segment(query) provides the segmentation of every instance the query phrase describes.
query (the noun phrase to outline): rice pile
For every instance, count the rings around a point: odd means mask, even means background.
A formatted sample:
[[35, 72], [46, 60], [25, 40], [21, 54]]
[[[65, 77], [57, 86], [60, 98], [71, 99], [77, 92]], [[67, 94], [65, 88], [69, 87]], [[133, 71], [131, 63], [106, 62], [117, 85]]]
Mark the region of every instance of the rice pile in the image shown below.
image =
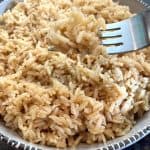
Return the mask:
[[130, 131], [135, 124], [137, 119], [143, 116], [144, 113], [150, 109], [150, 47], [137, 52], [121, 55], [116, 55], [110, 56], [106, 54], [105, 47], [100, 46], [100, 40], [97, 34], [99, 29], [105, 29], [106, 23], [119, 21], [127, 18], [132, 15], [127, 6], [121, 6], [111, 0], [25, 0], [25, 2], [18, 3], [15, 8], [7, 12], [2, 16], [0, 16], [0, 115], [6, 126], [14, 130], [25, 139], [34, 143], [63, 148], [77, 145], [80, 143], [86, 143], [90, 144], [99, 142], [103, 142], [124, 135]]

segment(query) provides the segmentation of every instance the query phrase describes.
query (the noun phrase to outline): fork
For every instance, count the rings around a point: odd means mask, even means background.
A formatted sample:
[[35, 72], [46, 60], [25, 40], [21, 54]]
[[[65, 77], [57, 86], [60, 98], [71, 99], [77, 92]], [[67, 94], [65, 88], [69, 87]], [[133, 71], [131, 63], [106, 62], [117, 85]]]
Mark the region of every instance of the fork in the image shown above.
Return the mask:
[[116, 54], [129, 52], [136, 51], [143, 48], [148, 47], [150, 44], [150, 9], [148, 9], [128, 19], [124, 20], [123, 21], [110, 24], [107, 24], [106, 26], [106, 30], [104, 31], [100, 31], [99, 37], [103, 39], [102, 40], [101, 44], [107, 47], [107, 53], [110, 54]]
[[[141, 49], [150, 45], [150, 9], [147, 9], [147, 10], [138, 14], [131, 18], [124, 20], [120, 22], [109, 24], [106, 25], [106, 30], [104, 31], [100, 31], [100, 35], [99, 35], [102, 40], [101, 44], [105, 46], [107, 46], [107, 53], [110, 54], [116, 54], [130, 52], [135, 51]], [[2, 15], [5, 11], [14, 7], [14, 4], [15, 6], [17, 2], [21, 2], [24, 0], [3, 0], [1, 3], [1, 0], [0, 1], [0, 15]]]

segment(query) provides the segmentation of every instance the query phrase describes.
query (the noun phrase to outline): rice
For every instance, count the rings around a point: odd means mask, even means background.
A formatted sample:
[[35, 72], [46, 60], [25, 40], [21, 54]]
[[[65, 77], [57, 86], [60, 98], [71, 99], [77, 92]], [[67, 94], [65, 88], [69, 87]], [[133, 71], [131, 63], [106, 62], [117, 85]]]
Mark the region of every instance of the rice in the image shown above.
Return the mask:
[[98, 34], [98, 29], [105, 29], [106, 23], [116, 22], [128, 18], [132, 16], [128, 7], [119, 5], [111, 0], [25, 0], [25, 2], [20, 2], [12, 10], [5, 13], [0, 17], [0, 106], [0, 115], [6, 126], [16, 131], [20, 136], [29, 141], [35, 143], [62, 148], [78, 145], [80, 143], [85, 143], [89, 144], [103, 142], [126, 134], [132, 129], [136, 122], [137, 118], [142, 117], [144, 113], [150, 109], [150, 47], [137, 52], [126, 54], [110, 56], [106, 54], [105, 47], [99, 45], [100, 41]]

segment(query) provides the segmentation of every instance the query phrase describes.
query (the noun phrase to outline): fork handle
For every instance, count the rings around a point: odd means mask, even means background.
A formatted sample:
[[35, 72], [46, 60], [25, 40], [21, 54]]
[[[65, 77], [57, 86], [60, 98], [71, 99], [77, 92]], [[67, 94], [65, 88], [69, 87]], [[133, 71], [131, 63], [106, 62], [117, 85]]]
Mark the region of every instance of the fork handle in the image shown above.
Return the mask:
[[145, 27], [148, 39], [147, 38], [149, 45], [150, 43], [150, 9], [147, 9], [147, 10], [143, 12], [143, 16], [144, 22]]

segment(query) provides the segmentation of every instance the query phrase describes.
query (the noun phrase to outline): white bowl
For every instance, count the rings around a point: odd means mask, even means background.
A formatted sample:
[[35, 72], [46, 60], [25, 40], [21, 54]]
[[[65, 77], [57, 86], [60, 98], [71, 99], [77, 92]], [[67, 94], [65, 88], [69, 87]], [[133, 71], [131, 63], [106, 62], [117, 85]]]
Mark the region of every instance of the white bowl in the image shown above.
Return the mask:
[[[150, 111], [149, 111], [141, 118], [130, 132], [124, 136], [113, 140], [108, 141], [106, 144], [95, 144], [89, 145], [85, 144], [81, 144], [75, 149], [80, 150], [120, 150], [125, 148], [135, 143], [143, 138], [149, 134], [150, 134]], [[0, 123], [0, 141], [2, 141], [20, 150], [57, 150], [59, 149], [55, 148], [33, 144], [24, 140], [14, 132], [11, 130], [5, 127], [3, 123], [1, 121]], [[117, 1], [121, 2], [120, 3], [129, 5], [131, 9], [134, 13], [141, 11], [141, 10], [146, 8], [150, 8], [150, 0], [115, 0]], [[68, 150], [72, 149], [70, 148], [66, 149]]]

